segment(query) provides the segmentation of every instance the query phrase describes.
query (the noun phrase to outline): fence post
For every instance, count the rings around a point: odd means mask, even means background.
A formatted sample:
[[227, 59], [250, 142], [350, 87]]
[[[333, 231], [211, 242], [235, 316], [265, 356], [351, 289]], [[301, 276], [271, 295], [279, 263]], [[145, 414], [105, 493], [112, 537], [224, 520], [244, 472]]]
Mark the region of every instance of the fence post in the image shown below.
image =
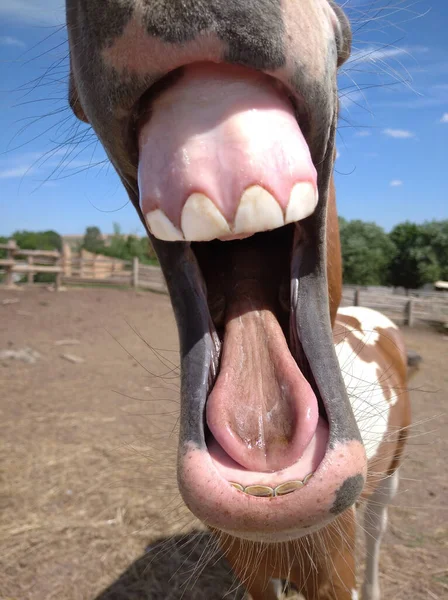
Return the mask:
[[63, 270], [63, 266], [64, 256], [60, 254], [58, 258], [57, 258], [55, 262], [55, 266], [59, 266], [62, 270], [60, 272], [56, 273], [55, 284], [55, 291], [59, 291], [61, 287], [62, 283]]
[[61, 287], [62, 273], [63, 272], [58, 272], [57, 274], [56, 272], [55, 285], [55, 291], [59, 291]]
[[404, 309], [404, 325], [406, 325], [410, 327], [413, 327], [414, 323], [414, 318], [413, 311], [414, 305], [414, 301], [411, 297], [406, 303]]
[[358, 288], [356, 288], [354, 292], [354, 306], [356, 307], [360, 306], [360, 292]]
[[139, 258], [136, 256], [134, 256], [133, 259], [132, 280], [132, 286], [137, 289], [139, 282]]
[[6, 287], [9, 288], [14, 288], [13, 275], [13, 267], [11, 266], [7, 266], [6, 268], [5, 266], [6, 275], [5, 279]]
[[[27, 283], [29, 284], [33, 284], [34, 282], [34, 272], [29, 271], [27, 275]], [[27, 263], [30, 268], [33, 265], [34, 261], [33, 255], [32, 257], [31, 255], [27, 257]]]
[[18, 247], [16, 241], [13, 239], [9, 240], [8, 239], [7, 246], [8, 246], [7, 251], [7, 258], [11, 260], [15, 258], [15, 253]]
[[[17, 245], [15, 240], [12, 239], [7, 242], [8, 249], [7, 247], [7, 260], [12, 260], [16, 259], [14, 255], [17, 248]], [[6, 286], [12, 288], [14, 287], [13, 276], [13, 267], [6, 267], [6, 275], [5, 280]]]

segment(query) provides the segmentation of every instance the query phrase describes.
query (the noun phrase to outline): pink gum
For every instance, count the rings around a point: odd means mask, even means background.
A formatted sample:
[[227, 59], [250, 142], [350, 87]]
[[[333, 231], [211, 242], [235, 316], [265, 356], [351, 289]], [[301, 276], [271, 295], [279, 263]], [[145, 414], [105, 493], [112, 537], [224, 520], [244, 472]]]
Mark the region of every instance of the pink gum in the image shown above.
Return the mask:
[[202, 193], [211, 199], [229, 223], [233, 223], [242, 194], [249, 186], [260, 185], [271, 193], [285, 212], [292, 188], [297, 182], [309, 182], [316, 186], [316, 172], [311, 160], [309, 149], [298, 124], [290, 101], [276, 82], [266, 75], [231, 66], [195, 65], [187, 68], [181, 79], [166, 90], [152, 103], [149, 120], [140, 128], [139, 143], [139, 183], [141, 207], [144, 213], [160, 208], [175, 226], [180, 228], [183, 205], [192, 193]]

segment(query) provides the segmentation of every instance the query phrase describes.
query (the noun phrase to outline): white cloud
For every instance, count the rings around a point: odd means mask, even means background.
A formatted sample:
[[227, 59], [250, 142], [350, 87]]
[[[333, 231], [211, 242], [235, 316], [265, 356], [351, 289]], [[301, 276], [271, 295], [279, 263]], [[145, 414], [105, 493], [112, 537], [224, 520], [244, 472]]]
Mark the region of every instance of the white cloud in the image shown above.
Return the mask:
[[25, 48], [26, 44], [21, 40], [17, 38], [10, 36], [0, 36], [0, 45], [3, 46], [8, 46], [12, 47]]
[[399, 47], [391, 46], [378, 46], [370, 45], [360, 49], [355, 49], [352, 53], [348, 65], [352, 63], [358, 63], [356, 64], [371, 62], [385, 61], [389, 59], [394, 59], [398, 57], [408, 56], [412, 57], [413, 54], [422, 53], [427, 53], [430, 49], [425, 46]]
[[7, 160], [0, 161], [0, 180], [19, 178], [32, 177], [37, 181], [41, 181], [43, 185], [47, 184], [51, 187], [51, 182], [60, 178], [64, 178], [86, 170], [103, 169], [108, 162], [103, 156], [91, 157], [89, 152], [89, 159], [84, 159], [75, 146], [68, 145], [61, 148], [57, 148], [47, 151], [34, 151], [18, 153], [14, 155], [10, 155]]
[[393, 187], [398, 187], [403, 185], [403, 181], [397, 179], [395, 180], [390, 181], [390, 186]]
[[371, 135], [371, 132], [367, 130], [360, 130], [362, 131], [357, 131], [355, 134], [356, 137], [367, 137]]
[[382, 131], [386, 136], [398, 139], [404, 139], [415, 138], [415, 134], [412, 132], [408, 130], [386, 128]]
[[0, 179], [5, 179], [18, 178], [28, 176], [33, 173], [33, 169], [28, 165], [23, 165], [15, 167], [4, 169], [0, 171]]
[[375, 107], [398, 108], [420, 109], [439, 106], [445, 107], [448, 103], [448, 84], [441, 84], [429, 85], [425, 84], [425, 86], [420, 86], [420, 89], [416, 89], [411, 95], [406, 95], [397, 100], [377, 101], [375, 103]]
[[63, 0], [2, 0], [0, 3], [0, 17], [16, 21], [22, 23], [37, 24], [35, 23], [44, 24], [58, 25], [65, 22], [64, 4]]
[[444, 113], [441, 118], [439, 123], [448, 124], [448, 113]]
[[340, 156], [340, 154], [339, 150], [336, 150], [336, 158], [337, 160]]

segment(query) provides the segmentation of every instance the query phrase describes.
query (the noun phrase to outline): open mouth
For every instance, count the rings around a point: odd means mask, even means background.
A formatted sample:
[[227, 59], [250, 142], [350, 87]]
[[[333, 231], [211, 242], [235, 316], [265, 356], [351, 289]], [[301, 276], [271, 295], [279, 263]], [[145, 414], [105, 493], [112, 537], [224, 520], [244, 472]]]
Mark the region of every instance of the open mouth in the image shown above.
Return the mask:
[[139, 176], [140, 206], [148, 224], [168, 285], [178, 324], [182, 359], [182, 402], [178, 473], [181, 492], [190, 509], [209, 525], [247, 538], [286, 539], [322, 524], [352, 504], [361, 491], [365, 472], [365, 455], [341, 377], [332, 342], [325, 263], [325, 218], [328, 178], [322, 170], [318, 175], [298, 115], [301, 111], [279, 84], [268, 76], [239, 67], [204, 64], [187, 67], [154, 92], [141, 115], [139, 129]]
[[328, 440], [328, 425], [324, 406], [298, 336], [291, 307], [291, 260], [295, 235], [300, 236], [299, 226], [286, 226], [270, 232], [259, 233], [241, 241], [198, 243], [191, 245], [206, 284], [208, 304], [217, 350], [214, 357], [215, 372], [210, 382], [204, 418], [206, 445], [218, 472], [237, 489], [254, 496], [284, 495], [299, 489], [307, 482], [322, 460]]

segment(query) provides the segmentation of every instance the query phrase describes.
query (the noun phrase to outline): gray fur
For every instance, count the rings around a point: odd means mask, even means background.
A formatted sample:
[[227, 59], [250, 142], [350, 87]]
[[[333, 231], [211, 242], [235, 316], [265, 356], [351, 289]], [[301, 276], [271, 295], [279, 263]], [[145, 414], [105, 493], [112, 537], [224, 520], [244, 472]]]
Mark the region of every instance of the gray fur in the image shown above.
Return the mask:
[[211, 31], [216, 32], [217, 36], [229, 46], [226, 59], [230, 62], [261, 69], [277, 69], [285, 64], [284, 43], [284, 24], [279, 0], [219, 0], [159, 0], [146, 3], [145, 24], [149, 34], [161, 38], [165, 41], [178, 44], [192, 40], [200, 33]]

